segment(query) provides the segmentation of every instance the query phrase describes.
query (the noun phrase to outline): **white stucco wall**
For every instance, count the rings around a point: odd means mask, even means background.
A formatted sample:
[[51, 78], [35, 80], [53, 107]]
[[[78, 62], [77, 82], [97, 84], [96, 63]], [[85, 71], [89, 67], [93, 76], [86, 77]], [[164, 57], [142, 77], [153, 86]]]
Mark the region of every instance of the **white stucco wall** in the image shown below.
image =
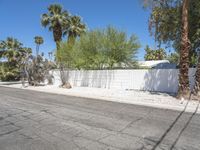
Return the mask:
[[[178, 88], [178, 76], [179, 70], [177, 69], [153, 69], [149, 70], [100, 70], [78, 71], [69, 71], [69, 81], [72, 85], [73, 86], [78, 86], [95, 87], [99, 88], [118, 89], [125, 89], [132, 90], [130, 89], [139, 90], [144, 90], [153, 91], [166, 92], [173, 93], [177, 92]], [[60, 85], [61, 83], [59, 73], [59, 71], [54, 70], [53, 73], [54, 77], [55, 85]], [[195, 69], [190, 69], [189, 77], [190, 77], [191, 85], [192, 87], [194, 83], [194, 79]]]

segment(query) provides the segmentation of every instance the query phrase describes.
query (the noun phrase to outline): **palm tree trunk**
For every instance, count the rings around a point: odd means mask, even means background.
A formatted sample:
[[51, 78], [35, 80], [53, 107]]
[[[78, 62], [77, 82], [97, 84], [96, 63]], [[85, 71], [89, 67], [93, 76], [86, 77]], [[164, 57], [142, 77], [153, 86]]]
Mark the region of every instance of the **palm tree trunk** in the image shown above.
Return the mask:
[[65, 72], [64, 66], [61, 62], [60, 67], [60, 71], [61, 83], [62, 81], [61, 86], [62, 86], [66, 83]]
[[38, 44], [38, 52], [37, 52], [39, 56], [40, 50], [39, 52], [40, 44]]
[[59, 50], [60, 48], [60, 41], [56, 41], [56, 50]]
[[38, 58], [39, 49], [39, 45], [37, 43], [36, 45], [36, 55]]
[[58, 24], [53, 28], [53, 33], [55, 43], [56, 41], [56, 45], [57, 51], [60, 47], [60, 43], [62, 40], [62, 29], [60, 24]]
[[199, 55], [197, 69], [195, 75], [195, 85], [193, 90], [193, 94], [197, 96], [200, 96], [200, 57]]
[[181, 43], [180, 60], [179, 80], [179, 88], [177, 98], [184, 98], [188, 99], [189, 97], [190, 92], [189, 83], [189, 78], [188, 74], [189, 70], [189, 56], [190, 42], [188, 36], [189, 29], [188, 24], [188, 14], [189, 0], [185, 0], [183, 1], [182, 14], [182, 32]]

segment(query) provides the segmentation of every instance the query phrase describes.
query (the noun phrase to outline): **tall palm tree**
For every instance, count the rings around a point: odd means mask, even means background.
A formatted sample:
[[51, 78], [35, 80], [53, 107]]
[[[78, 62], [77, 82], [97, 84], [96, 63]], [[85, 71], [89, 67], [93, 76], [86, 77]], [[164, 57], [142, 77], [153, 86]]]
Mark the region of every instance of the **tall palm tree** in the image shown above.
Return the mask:
[[47, 26], [49, 27], [49, 31], [52, 31], [53, 33], [54, 40], [56, 43], [57, 50], [58, 50], [60, 46], [59, 46], [62, 39], [63, 29], [64, 25], [65, 27], [67, 23], [68, 24], [69, 17], [69, 13], [67, 11], [63, 11], [62, 6], [58, 4], [53, 4], [48, 7], [48, 11], [47, 15], [46, 13], [42, 15], [41, 22], [42, 26], [47, 27]]
[[[190, 94], [189, 77], [188, 75], [189, 71], [189, 57], [190, 45], [191, 47], [190, 41], [188, 37], [189, 29], [189, 20], [188, 13], [190, 0], [172, 0], [171, 3], [174, 4], [181, 2], [182, 4], [182, 19], [181, 17], [182, 22], [181, 41], [180, 58], [179, 81], [177, 98], [184, 98], [188, 99]], [[169, 1], [167, 0], [143, 0], [145, 5], [143, 6], [147, 6], [150, 5], [150, 7], [154, 7], [157, 5], [162, 5]]]
[[42, 37], [40, 36], [35, 36], [34, 39], [35, 39], [36, 47], [36, 55], [37, 57], [39, 53], [39, 49], [40, 45], [44, 43], [44, 41]]
[[86, 32], [86, 26], [82, 21], [80, 16], [78, 16], [74, 15], [76, 16], [71, 16], [69, 20], [69, 24], [68, 22], [67, 26], [65, 26], [65, 30], [63, 34], [68, 36], [68, 42], [73, 45], [75, 41], [76, 38], [82, 36], [80, 35]]
[[179, 86], [178, 93], [177, 97], [180, 98], [184, 98], [188, 99], [189, 97], [190, 92], [189, 81], [189, 75], [188, 77], [189, 69], [189, 57], [190, 41], [188, 37], [189, 30], [188, 23], [188, 16], [189, 0], [183, 0], [182, 13], [182, 29], [181, 44], [180, 57], [180, 61], [179, 78]]

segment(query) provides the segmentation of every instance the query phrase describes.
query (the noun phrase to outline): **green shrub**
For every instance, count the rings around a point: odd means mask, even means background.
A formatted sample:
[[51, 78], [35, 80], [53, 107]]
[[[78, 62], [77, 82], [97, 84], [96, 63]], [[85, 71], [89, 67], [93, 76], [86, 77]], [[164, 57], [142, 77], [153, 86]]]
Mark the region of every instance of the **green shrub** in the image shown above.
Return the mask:
[[58, 60], [69, 67], [75, 69], [105, 69], [124, 68], [125, 65], [129, 68], [133, 67], [137, 64], [136, 61], [136, 57], [137, 51], [140, 46], [137, 38], [134, 34], [129, 38], [126, 33], [110, 26], [105, 29], [101, 30], [95, 30], [87, 32], [81, 36], [78, 40], [76, 40], [75, 44], [72, 46], [65, 42], [66, 43], [61, 43], [61, 47], [57, 52], [57, 56], [56, 54], [57, 60]]
[[16, 81], [20, 79], [20, 75], [18, 74], [20, 74], [17, 68], [10, 67], [8, 63], [3, 63], [2, 65], [1, 63], [0, 70], [0, 80], [3, 81]]

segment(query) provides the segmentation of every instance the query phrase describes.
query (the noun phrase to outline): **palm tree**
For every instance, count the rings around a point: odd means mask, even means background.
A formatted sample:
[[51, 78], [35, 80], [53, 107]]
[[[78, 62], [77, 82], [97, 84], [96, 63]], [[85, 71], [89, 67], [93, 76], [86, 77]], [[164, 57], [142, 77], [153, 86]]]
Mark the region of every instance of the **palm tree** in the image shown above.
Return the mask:
[[35, 39], [36, 47], [36, 56], [38, 56], [39, 52], [39, 47], [42, 43], [43, 44], [44, 41], [42, 37], [40, 36], [35, 36], [34, 39]]
[[32, 55], [32, 49], [27, 47], [22, 47], [24, 48], [20, 48], [18, 51], [18, 56], [17, 61], [20, 63], [26, 63], [24, 62], [28, 61], [28, 58], [29, 60]]
[[[70, 17], [67, 24], [66, 23], [64, 27], [64, 31], [63, 35], [67, 35], [68, 37], [68, 41], [67, 41], [69, 45], [68, 45], [69, 47], [70, 49], [72, 45], [73, 47], [76, 37], [80, 36], [81, 34], [85, 32], [86, 28], [85, 23], [84, 25], [81, 21], [81, 18], [78, 16], [70, 16]], [[62, 84], [62, 88], [63, 87], [67, 85], [68, 88], [71, 88], [71, 86], [69, 82], [66, 80], [68, 80], [69, 72], [69, 63], [65, 64], [67, 65], [67, 75], [65, 75], [64, 69], [64, 65], [62, 61], [61, 63], [62, 56], [63, 58], [62, 51], [61, 53], [57, 53], [57, 56], [60, 62], [60, 72]]]
[[6, 57], [8, 60], [8, 62], [16, 61], [19, 51], [18, 51], [22, 46], [22, 42], [21, 44], [18, 40], [11, 37], [8, 37], [5, 41], [1, 41], [0, 44], [0, 48], [1, 52], [0, 53], [1, 57]]
[[182, 29], [181, 44], [180, 57], [180, 61], [179, 78], [179, 86], [178, 93], [177, 97], [180, 98], [186, 98], [188, 99], [190, 94], [189, 81], [189, 75], [188, 77], [189, 69], [189, 57], [190, 41], [188, 37], [189, 30], [188, 23], [188, 16], [189, 0], [185, 0], [183, 1], [182, 12]]
[[66, 35], [68, 35], [68, 43], [72, 44], [73, 45], [74, 43], [76, 38], [82, 36], [80, 35], [86, 32], [86, 25], [83, 23], [82, 22], [81, 17], [77, 16], [71, 16], [69, 20], [69, 24], [68, 22], [67, 26], [65, 26], [65, 30], [63, 34]]
[[[177, 3], [182, 2], [182, 19], [181, 17], [182, 24], [181, 39], [180, 60], [179, 79], [179, 83], [178, 87], [179, 87], [178, 91], [177, 98], [184, 98], [188, 99], [190, 94], [189, 77], [188, 75], [189, 71], [189, 52], [191, 44], [189, 38], [188, 39], [189, 27], [189, 23], [188, 19], [189, 19], [188, 15], [189, 5], [190, 0], [181, 0], [183, 1], [176, 0], [172, 0], [174, 1], [170, 1], [173, 4]], [[144, 6], [146, 6], [150, 5], [150, 7], [153, 7], [157, 5], [162, 5], [167, 2], [169, 2], [166, 0], [143, 0], [144, 2]]]
[[52, 31], [53, 33], [54, 40], [56, 43], [57, 50], [58, 50], [60, 46], [59, 46], [62, 39], [63, 29], [63, 27], [67, 25], [68, 23], [69, 17], [69, 13], [67, 11], [63, 11], [62, 6], [58, 4], [53, 4], [48, 7], [48, 14], [46, 14], [46, 13], [42, 15], [41, 22], [42, 26], [47, 27], [47, 26], [49, 27], [49, 31]]

